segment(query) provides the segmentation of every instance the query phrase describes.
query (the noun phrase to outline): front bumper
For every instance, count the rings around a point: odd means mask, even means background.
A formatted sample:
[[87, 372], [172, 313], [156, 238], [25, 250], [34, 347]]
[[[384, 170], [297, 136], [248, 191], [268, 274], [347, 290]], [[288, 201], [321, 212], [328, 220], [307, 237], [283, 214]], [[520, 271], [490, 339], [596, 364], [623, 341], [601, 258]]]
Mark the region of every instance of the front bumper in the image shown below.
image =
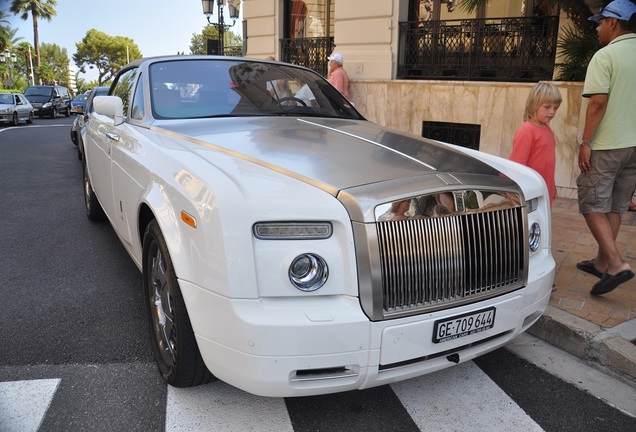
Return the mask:
[[[210, 371], [221, 380], [253, 394], [280, 397], [315, 395], [367, 388], [415, 377], [467, 361], [500, 347], [525, 330], [540, 317], [548, 303], [553, 281], [554, 261], [548, 254], [543, 272], [523, 289], [495, 298], [451, 309], [399, 319], [371, 322], [362, 312], [357, 298], [341, 297], [289, 299], [232, 300], [219, 296], [185, 281], [180, 281], [201, 354]], [[497, 310], [494, 328], [479, 333], [441, 343], [432, 343], [434, 321], [494, 306]]]
[[50, 108], [35, 108], [34, 111], [34, 115], [38, 117], [52, 116], [54, 108], [52, 107], [48, 107]]

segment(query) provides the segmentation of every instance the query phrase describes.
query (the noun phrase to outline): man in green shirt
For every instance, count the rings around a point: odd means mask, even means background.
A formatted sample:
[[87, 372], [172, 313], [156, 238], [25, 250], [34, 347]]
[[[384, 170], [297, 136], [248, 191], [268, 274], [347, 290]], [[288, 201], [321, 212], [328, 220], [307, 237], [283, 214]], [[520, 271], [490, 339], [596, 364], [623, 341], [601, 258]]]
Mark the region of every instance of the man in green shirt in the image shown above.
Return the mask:
[[593, 259], [577, 263], [577, 268], [601, 278], [590, 291], [593, 296], [607, 293], [634, 277], [629, 264], [622, 258], [616, 243], [621, 221], [621, 213], [626, 211], [636, 184], [636, 112], [633, 107], [633, 98], [636, 92], [636, 5], [628, 0], [615, 0], [590, 19], [598, 24], [597, 30], [602, 47], [592, 58], [586, 74], [583, 96], [589, 98], [582, 138], [579, 147], [578, 163], [581, 173], [577, 179], [579, 210], [583, 215], [590, 230], [598, 244], [597, 256]]

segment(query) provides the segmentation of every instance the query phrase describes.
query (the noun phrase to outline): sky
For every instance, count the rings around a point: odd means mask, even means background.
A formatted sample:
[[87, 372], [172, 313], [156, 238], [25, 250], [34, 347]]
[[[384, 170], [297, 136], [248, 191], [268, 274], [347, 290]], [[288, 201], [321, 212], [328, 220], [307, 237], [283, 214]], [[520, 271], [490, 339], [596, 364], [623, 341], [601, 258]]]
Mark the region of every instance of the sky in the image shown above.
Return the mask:
[[[71, 58], [76, 51], [76, 43], [80, 42], [91, 27], [112, 36], [122, 36], [130, 38], [137, 44], [143, 56], [171, 55], [180, 52], [189, 53], [190, 43], [193, 33], [201, 33], [207, 23], [200, 0], [57, 0], [57, 15], [50, 21], [38, 20], [40, 43], [56, 44], [66, 49], [72, 66], [77, 67]], [[33, 26], [31, 18], [25, 21], [7, 11], [12, 0], [0, 0], [0, 9], [5, 9], [11, 28], [18, 29], [16, 36], [33, 45]], [[79, 76], [87, 80], [97, 79], [97, 72], [87, 69], [87, 73]], [[230, 30], [241, 35], [241, 16]], [[225, 7], [225, 24], [232, 24], [226, 9]], [[218, 23], [216, 7], [211, 22]]]

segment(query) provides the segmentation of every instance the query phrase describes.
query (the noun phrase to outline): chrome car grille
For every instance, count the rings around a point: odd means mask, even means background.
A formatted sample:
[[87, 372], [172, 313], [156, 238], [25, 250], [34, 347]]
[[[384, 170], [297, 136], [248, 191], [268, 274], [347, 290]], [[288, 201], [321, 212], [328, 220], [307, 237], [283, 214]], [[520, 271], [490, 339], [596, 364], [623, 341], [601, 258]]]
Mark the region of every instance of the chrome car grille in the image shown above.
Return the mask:
[[527, 254], [523, 207], [518, 206], [501, 210], [469, 212], [440, 217], [376, 222], [381, 273], [383, 318], [421, 313], [473, 302], [517, 289], [525, 285]]

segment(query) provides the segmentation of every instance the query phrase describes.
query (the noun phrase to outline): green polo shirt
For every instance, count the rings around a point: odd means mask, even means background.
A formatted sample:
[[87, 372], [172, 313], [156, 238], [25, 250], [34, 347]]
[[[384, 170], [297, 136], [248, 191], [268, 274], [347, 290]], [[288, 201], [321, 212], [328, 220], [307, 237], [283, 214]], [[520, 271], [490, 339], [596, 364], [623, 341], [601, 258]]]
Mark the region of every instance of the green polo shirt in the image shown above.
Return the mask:
[[636, 92], [636, 34], [627, 34], [616, 38], [606, 46], [597, 51], [591, 60], [587, 70], [582, 97], [590, 97], [596, 94], [608, 94], [607, 110], [592, 140], [591, 147], [595, 150], [606, 150], [624, 148], [636, 146], [636, 111], [634, 103]]

